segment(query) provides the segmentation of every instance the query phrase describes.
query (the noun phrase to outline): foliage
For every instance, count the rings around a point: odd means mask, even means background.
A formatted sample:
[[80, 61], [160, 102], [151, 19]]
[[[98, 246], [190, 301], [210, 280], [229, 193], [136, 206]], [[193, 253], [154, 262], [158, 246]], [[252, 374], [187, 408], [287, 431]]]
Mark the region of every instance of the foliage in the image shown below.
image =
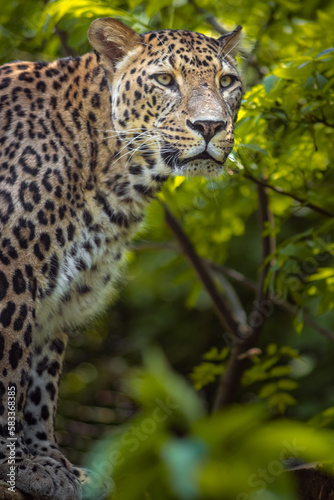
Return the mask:
[[[119, 499], [153, 498], [166, 499], [258, 499], [263, 488], [267, 499], [284, 500], [294, 498], [289, 480], [283, 472], [282, 460], [291, 457], [291, 442], [299, 445], [298, 458], [314, 460], [333, 459], [333, 452], [328, 445], [330, 434], [315, 429], [333, 426], [333, 401], [331, 383], [334, 331], [334, 274], [333, 270], [334, 188], [334, 64], [333, 3], [328, 0], [231, 1], [185, 0], [113, 0], [59, 0], [44, 2], [18, 0], [2, 4], [0, 15], [0, 62], [16, 59], [49, 60], [61, 56], [80, 54], [90, 50], [85, 33], [93, 18], [114, 15], [140, 31], [159, 28], [193, 29], [217, 37], [217, 21], [227, 30], [243, 24], [245, 40], [240, 59], [246, 90], [236, 129], [236, 146], [227, 163], [225, 175], [215, 180], [171, 178], [148, 208], [145, 223], [128, 256], [128, 280], [116, 305], [82, 336], [73, 336], [60, 400], [59, 439], [73, 460], [81, 460], [93, 440], [105, 436], [87, 460], [114, 477]], [[241, 346], [224, 329], [213, 311], [210, 294], [187, 261], [165, 221], [164, 204], [168, 206], [214, 279], [214, 285], [240, 325], [255, 328], [259, 334], [251, 347], [238, 358], [230, 348]], [[209, 414], [233, 362], [243, 366], [233, 397], [238, 406]], [[130, 367], [141, 365], [141, 353], [154, 343], [160, 344], [174, 370], [169, 369], [156, 352], [148, 356], [145, 368], [134, 372]], [[177, 407], [165, 420], [149, 422], [163, 398], [170, 398]], [[262, 189], [268, 198], [266, 219], [261, 226], [257, 215], [263, 211]], [[135, 447], [133, 429], [147, 429]], [[110, 469], [110, 456], [123, 457]], [[270, 248], [261, 260], [261, 249], [267, 241]], [[290, 443], [289, 453], [284, 453], [284, 442]], [[196, 386], [197, 394], [188, 386], [190, 380]], [[107, 437], [114, 426], [118, 431]], [[130, 390], [125, 392], [126, 379]]]
[[128, 424], [120, 427], [88, 457], [87, 465], [92, 466], [114, 478], [117, 487], [114, 500], [142, 499], [144, 490], [147, 498], [162, 498], [170, 500], [184, 500], [200, 498], [225, 500], [234, 498], [241, 500], [263, 498], [293, 498], [293, 485], [288, 475], [283, 473], [284, 466], [291, 460], [317, 460], [332, 459], [332, 432], [314, 429], [307, 425], [285, 420], [270, 421], [263, 407], [256, 405], [231, 408], [212, 415], [205, 415], [202, 402], [186, 383], [171, 372], [159, 352], [149, 352], [146, 356], [145, 369], [135, 371], [130, 378], [128, 390], [142, 408], [141, 413]]
[[[285, 412], [287, 406], [296, 404], [296, 399], [287, 391], [294, 391], [298, 386], [298, 382], [294, 380], [290, 377], [292, 370], [291, 361], [299, 357], [297, 351], [287, 346], [283, 346], [279, 348], [276, 344], [271, 343], [266, 348], [266, 352], [262, 353], [259, 349], [252, 353], [251, 360], [251, 366], [244, 371], [243, 376], [242, 385], [248, 388], [252, 388], [259, 398], [266, 400], [267, 404], [281, 413]], [[204, 361], [200, 364], [195, 366], [190, 376], [197, 390], [215, 381], [217, 377], [225, 373], [227, 364], [226, 359], [228, 355], [228, 350], [225, 346], [219, 353], [216, 347], [212, 347], [203, 357]]]

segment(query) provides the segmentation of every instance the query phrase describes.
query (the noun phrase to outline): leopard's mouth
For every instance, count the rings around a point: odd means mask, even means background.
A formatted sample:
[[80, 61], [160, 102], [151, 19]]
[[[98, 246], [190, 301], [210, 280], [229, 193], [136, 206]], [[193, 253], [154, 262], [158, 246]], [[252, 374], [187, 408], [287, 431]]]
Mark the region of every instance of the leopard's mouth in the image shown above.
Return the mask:
[[168, 147], [165, 146], [162, 157], [166, 164], [173, 170], [186, 170], [189, 166], [191, 170], [194, 163], [198, 168], [203, 161], [204, 170], [206, 165], [215, 165], [215, 167], [219, 166], [221, 168], [225, 160], [225, 159], [219, 161], [211, 155], [206, 150], [194, 156], [179, 160], [182, 153], [179, 149], [170, 146]]
[[213, 162], [214, 162], [220, 166], [221, 166], [223, 162], [217, 160], [206, 151], [203, 151], [203, 152], [197, 155], [186, 159], [178, 163], [178, 166], [182, 167], [182, 166], [187, 164], [188, 163], [198, 160], [209, 160]]

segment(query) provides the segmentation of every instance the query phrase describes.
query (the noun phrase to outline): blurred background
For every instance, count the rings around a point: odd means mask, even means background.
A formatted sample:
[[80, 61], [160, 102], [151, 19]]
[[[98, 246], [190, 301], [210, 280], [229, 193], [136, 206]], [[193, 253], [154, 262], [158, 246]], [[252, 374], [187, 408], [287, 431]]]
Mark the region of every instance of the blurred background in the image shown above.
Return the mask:
[[[152, 391], [154, 401], [171, 391], [175, 395], [191, 391], [190, 399], [180, 402], [183, 414], [161, 433], [152, 432], [144, 450], [138, 452], [138, 462], [119, 466], [130, 474], [146, 456], [158, 457], [152, 476], [135, 492], [126, 493], [119, 498], [221, 498], [264, 498], [249, 479], [254, 467], [251, 450], [257, 447], [257, 459], [268, 464], [282, 448], [283, 437], [309, 436], [306, 429], [332, 428], [334, 421], [333, 370], [334, 348], [334, 194], [334, 61], [333, 2], [329, 0], [252, 0], [146, 0], [59, 0], [53, 1], [19, 0], [0, 1], [0, 63], [17, 60], [45, 60], [80, 55], [91, 50], [87, 38], [87, 29], [94, 18], [116, 17], [140, 32], [158, 29], [184, 29], [198, 31], [214, 38], [242, 24], [244, 37], [238, 61], [245, 85], [245, 94], [236, 129], [236, 146], [227, 163], [225, 175], [215, 180], [174, 178], [169, 180], [148, 209], [143, 227], [133, 242], [117, 298], [97, 321], [71, 336], [61, 387], [57, 428], [58, 439], [68, 458], [76, 463], [82, 463], [98, 441], [107, 442], [111, 433], [148, 411]], [[213, 274], [217, 289], [233, 310], [246, 314], [250, 322], [261, 271], [263, 238], [270, 237], [271, 245], [265, 287], [271, 294], [263, 305], [261, 334], [235, 394], [236, 413], [223, 412], [222, 420], [209, 420], [221, 376], [227, 368], [231, 342], [215, 313], [210, 298], [165, 221], [164, 207], [165, 203]], [[265, 481], [266, 499], [291, 499], [291, 490], [278, 473], [274, 482]], [[236, 434], [233, 448], [224, 443], [233, 421], [240, 422], [240, 429], [259, 429], [258, 441], [249, 443], [243, 434]], [[262, 228], [259, 222], [258, 185], [262, 182], [267, 188], [269, 222]], [[328, 435], [312, 434], [306, 446], [312, 457], [331, 455], [324, 443], [321, 454], [314, 444], [328, 442]], [[230, 462], [229, 487], [222, 490], [218, 463]], [[201, 481], [186, 479], [189, 470], [199, 470], [203, 453], [206, 457], [205, 472], [196, 473]], [[211, 455], [209, 449], [215, 436], [220, 436], [225, 445]], [[211, 436], [191, 427], [197, 418], [211, 430]], [[249, 445], [242, 458], [231, 459], [231, 449]], [[267, 434], [266, 442], [260, 431], [275, 423], [279, 426]], [[154, 497], [154, 484], [167, 484], [166, 488]], [[174, 469], [176, 463], [184, 473], [180, 479]], [[170, 366], [160, 370], [155, 366], [164, 366], [162, 353]], [[145, 382], [138, 390], [135, 381], [138, 377]], [[183, 448], [174, 436], [183, 436]], [[262, 406], [261, 417], [253, 409]], [[292, 427], [278, 427], [290, 421]], [[241, 490], [240, 477], [246, 478]]]

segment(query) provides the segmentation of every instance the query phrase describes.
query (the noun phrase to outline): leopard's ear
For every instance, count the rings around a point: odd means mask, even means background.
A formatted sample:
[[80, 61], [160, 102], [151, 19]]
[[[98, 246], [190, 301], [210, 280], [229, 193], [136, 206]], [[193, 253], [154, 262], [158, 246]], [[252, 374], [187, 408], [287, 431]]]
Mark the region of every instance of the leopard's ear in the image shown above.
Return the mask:
[[223, 35], [218, 39], [220, 46], [220, 51], [226, 55], [228, 54], [235, 58], [239, 50], [239, 46], [242, 36], [241, 31], [243, 26], [238, 25], [236, 29], [229, 33]]
[[113, 71], [116, 65], [128, 52], [132, 50], [141, 39], [141, 36], [136, 32], [118, 20], [110, 18], [101, 18], [93, 21], [88, 30], [88, 39], [92, 46], [99, 55], [100, 59], [99, 63], [108, 71]]

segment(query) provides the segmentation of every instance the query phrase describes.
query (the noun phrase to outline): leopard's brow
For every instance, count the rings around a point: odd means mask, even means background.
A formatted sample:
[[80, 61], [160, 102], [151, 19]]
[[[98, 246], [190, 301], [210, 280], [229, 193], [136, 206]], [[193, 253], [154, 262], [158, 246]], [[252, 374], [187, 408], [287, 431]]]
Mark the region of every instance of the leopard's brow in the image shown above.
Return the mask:
[[230, 62], [224, 58], [224, 55], [220, 62], [221, 64], [221, 66], [224, 71], [228, 71], [231, 72], [237, 76], [238, 76], [238, 72], [235, 66]]
[[160, 69], [165, 71], [168, 70], [172, 71], [174, 70], [173, 66], [169, 63], [167, 59], [166, 60], [165, 62], [157, 61], [152, 62], [152, 64], [156, 69]]

